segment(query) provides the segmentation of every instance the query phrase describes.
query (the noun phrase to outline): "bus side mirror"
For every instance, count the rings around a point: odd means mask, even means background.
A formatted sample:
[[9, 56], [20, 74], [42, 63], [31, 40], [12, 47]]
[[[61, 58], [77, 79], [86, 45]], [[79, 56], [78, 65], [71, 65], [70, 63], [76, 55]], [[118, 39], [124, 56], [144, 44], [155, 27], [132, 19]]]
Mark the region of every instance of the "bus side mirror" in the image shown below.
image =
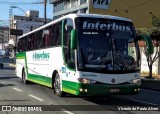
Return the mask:
[[70, 45], [70, 49], [77, 49], [77, 32], [74, 28], [71, 32], [71, 38], [70, 42], [71, 40]]

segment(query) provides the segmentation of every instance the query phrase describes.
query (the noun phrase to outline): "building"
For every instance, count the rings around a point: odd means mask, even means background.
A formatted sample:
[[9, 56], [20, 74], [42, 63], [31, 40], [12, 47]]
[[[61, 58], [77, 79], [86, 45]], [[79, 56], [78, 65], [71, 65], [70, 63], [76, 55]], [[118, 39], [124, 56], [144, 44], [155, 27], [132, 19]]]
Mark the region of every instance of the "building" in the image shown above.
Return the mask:
[[[31, 11], [27, 11], [25, 16], [20, 16], [14, 15], [11, 17], [10, 18], [10, 27], [13, 29], [18, 29], [23, 30], [23, 32], [24, 34], [30, 32], [28, 31], [32, 31], [32, 30], [37, 28], [43, 25], [44, 25], [44, 18], [40, 18], [39, 15], [39, 11], [29, 10]], [[47, 19], [47, 23], [53, 20], [51, 19]]]
[[56, 19], [64, 15], [71, 13], [89, 13], [88, 6], [89, 8], [89, 3], [88, 1], [90, 0], [50, 0], [50, 3], [53, 4], [53, 18]]
[[[40, 18], [39, 15], [39, 11], [31, 10], [29, 12], [28, 10], [25, 14], [25, 16], [22, 16], [14, 15], [10, 17], [10, 29], [22, 30], [24, 35], [26, 33], [27, 33], [35, 29], [40, 27], [40, 26], [44, 25], [44, 18]], [[13, 47], [16, 46], [16, 42], [18, 39], [18, 35], [10, 35], [9, 42], [10, 49], [11, 47], [12, 49], [11, 55], [14, 57], [14, 54]], [[46, 19], [46, 21], [47, 23], [52, 21], [52, 19]]]
[[9, 40], [9, 27], [6, 27], [0, 26], [0, 49], [4, 49], [5, 51], [5, 47], [6, 47]]
[[[14, 29], [23, 30], [23, 34], [27, 33], [43, 25], [44, 25], [44, 18], [40, 18], [39, 15], [39, 11], [31, 10], [29, 11], [27, 11], [25, 15], [26, 16], [22, 16], [14, 15], [10, 17], [10, 25], [11, 29]], [[16, 36], [12, 35], [10, 37], [10, 42], [14, 43], [12, 45], [14, 46], [15, 44]], [[46, 19], [47, 21], [47, 23], [52, 21], [52, 19]]]
[[88, 13], [110, 15], [114, 15], [129, 18], [132, 20], [133, 20], [134, 24], [137, 28], [146, 28], [151, 26], [150, 22], [151, 14], [158, 15], [160, 15], [160, 10], [159, 3], [160, 5], [160, 0], [50, 0], [50, 3], [53, 4], [53, 18], [55, 19], [61, 16], [71, 13]]

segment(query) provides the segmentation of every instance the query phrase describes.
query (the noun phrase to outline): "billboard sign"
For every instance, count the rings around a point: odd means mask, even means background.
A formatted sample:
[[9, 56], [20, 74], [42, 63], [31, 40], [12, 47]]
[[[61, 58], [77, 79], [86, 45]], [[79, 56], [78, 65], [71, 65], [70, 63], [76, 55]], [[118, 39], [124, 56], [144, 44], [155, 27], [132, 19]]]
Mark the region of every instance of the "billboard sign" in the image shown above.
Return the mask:
[[17, 35], [18, 36], [23, 35], [23, 30], [15, 29], [11, 29], [10, 31], [10, 35]]
[[111, 1], [112, 0], [92, 0], [93, 7], [96, 9], [103, 9], [107, 10], [109, 8]]

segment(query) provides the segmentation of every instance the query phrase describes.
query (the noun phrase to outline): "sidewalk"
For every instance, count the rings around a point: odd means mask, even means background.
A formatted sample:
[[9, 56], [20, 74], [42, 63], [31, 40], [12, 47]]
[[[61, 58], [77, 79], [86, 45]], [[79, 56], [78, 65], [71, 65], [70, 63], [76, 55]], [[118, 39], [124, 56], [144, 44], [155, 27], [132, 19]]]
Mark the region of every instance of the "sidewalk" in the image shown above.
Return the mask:
[[141, 80], [142, 78], [141, 83], [141, 88], [147, 89], [151, 90], [160, 91], [160, 75], [153, 75], [153, 79], [145, 78], [147, 76], [141, 76]]
[[157, 75], [153, 77], [156, 77], [154, 78], [160, 79], [160, 74]]

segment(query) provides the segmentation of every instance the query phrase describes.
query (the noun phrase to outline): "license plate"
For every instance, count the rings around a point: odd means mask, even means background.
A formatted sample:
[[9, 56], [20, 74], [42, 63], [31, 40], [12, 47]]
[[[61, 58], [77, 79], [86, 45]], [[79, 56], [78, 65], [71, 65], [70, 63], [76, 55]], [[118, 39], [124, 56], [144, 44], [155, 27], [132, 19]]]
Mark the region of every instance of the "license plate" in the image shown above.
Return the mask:
[[110, 89], [110, 92], [119, 92], [119, 89]]

